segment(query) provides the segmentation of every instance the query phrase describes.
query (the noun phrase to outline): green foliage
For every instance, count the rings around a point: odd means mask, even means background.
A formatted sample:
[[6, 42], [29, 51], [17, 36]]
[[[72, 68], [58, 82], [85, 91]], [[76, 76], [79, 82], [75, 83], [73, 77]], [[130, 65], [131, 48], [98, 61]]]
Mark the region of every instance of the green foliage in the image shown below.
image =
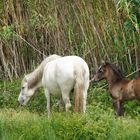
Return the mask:
[[87, 110], [85, 115], [71, 113], [59, 112], [56, 104], [59, 98], [53, 98], [52, 103], [53, 107], [52, 108], [52, 118], [50, 119], [47, 118], [46, 105], [46, 101], [42, 89], [40, 89], [34, 97], [26, 107], [21, 107], [17, 106], [17, 100], [20, 90], [20, 80], [12, 83], [0, 83], [0, 108], [1, 106], [0, 115], [0, 139], [5, 140], [12, 140], [16, 139], [25, 140], [37, 139], [42, 140], [46, 139], [47, 140], [59, 140], [64, 139], [69, 140], [73, 139], [74, 140], [126, 140], [128, 139], [133, 140], [133, 139], [138, 140], [140, 139], [140, 133], [139, 135], [140, 127], [140, 119], [139, 121], [140, 113], [140, 107], [134, 102], [129, 102], [125, 104], [125, 116], [120, 118], [116, 118], [114, 114], [114, 110], [112, 107], [111, 99], [108, 92], [105, 88], [101, 88], [101, 85], [93, 85], [93, 87], [90, 87], [88, 94], [87, 106]]
[[13, 30], [13, 26], [4, 26], [1, 32], [0, 33], [0, 37], [6, 41], [12, 40], [11, 39], [15, 36], [16, 36]]
[[[84, 0], [72, 1], [59, 1], [45, 0], [41, 1], [35, 0], [23, 0], [15, 3], [8, 1], [0, 2], [0, 6], [3, 11], [0, 15], [0, 19], [7, 23], [0, 24], [0, 35], [3, 48], [3, 52], [5, 61], [9, 63], [8, 67], [9, 71], [6, 70], [4, 61], [0, 61], [2, 64], [2, 74], [4, 78], [10, 79], [14, 76], [19, 76], [24, 73], [31, 70], [30, 66], [35, 65], [42, 61], [44, 54], [47, 56], [54, 53], [62, 55], [72, 55], [76, 54], [84, 58], [89, 65], [92, 75], [97, 66], [101, 64], [101, 60], [106, 59], [112, 62], [118, 62], [122, 66], [126, 73], [130, 73], [139, 67], [138, 55], [140, 50], [138, 46], [139, 46], [140, 42], [139, 38], [140, 30], [140, 11], [139, 13], [140, 1], [138, 0], [108, 0], [104, 1], [100, 0], [88, 1]], [[13, 49], [10, 50], [9, 51], [7, 46]], [[16, 37], [14, 31], [17, 31]], [[21, 36], [17, 36], [18, 33]], [[16, 63], [18, 67], [15, 65]]]
[[[0, 108], [11, 108], [15, 109], [19, 108], [23, 109], [23, 107], [19, 107], [18, 105], [18, 101], [17, 101], [20, 91], [20, 87], [21, 81], [17, 80], [16, 82], [6, 82], [0, 83], [0, 93], [1, 91], [0, 98]], [[106, 88], [108, 86], [103, 85], [104, 87], [105, 88], [100, 88], [103, 83], [102, 81], [101, 84], [97, 85], [92, 85], [94, 86], [89, 88], [88, 95], [87, 103], [89, 106], [89, 110], [90, 108], [90, 107], [94, 106], [98, 107], [103, 110], [107, 110], [108, 108], [113, 109], [112, 106], [112, 101]], [[26, 107], [27, 110], [33, 112], [38, 112], [39, 114], [46, 113], [46, 99], [45, 97], [43, 88], [42, 88], [38, 90], [33, 97], [29, 102]], [[125, 109], [126, 117], [128, 113], [129, 115], [130, 116], [139, 116], [140, 111], [139, 104], [138, 102], [134, 101], [130, 101], [125, 103]], [[59, 98], [57, 97], [52, 97], [52, 108], [54, 112], [58, 112], [58, 106]], [[71, 98], [72, 103], [73, 102], [73, 98]]]
[[51, 119], [49, 121], [47, 118], [46, 114], [40, 115], [39, 115], [35, 113], [31, 113], [25, 110], [18, 110], [16, 111], [11, 109], [9, 110], [4, 109], [0, 111], [0, 139], [8, 139], [6, 140], [18, 139], [25, 140], [23, 139], [29, 140], [34, 139], [45, 140], [43, 139], [50, 140], [55, 140], [55, 139], [59, 140], [64, 139], [69, 140], [73, 139], [74, 140], [107, 140], [105, 139], [114, 140], [128, 140], [126, 139], [134, 140], [132, 139], [138, 140], [140, 137], [139, 132], [140, 128], [139, 124], [140, 122], [138, 117], [134, 119], [130, 117], [120, 118], [115, 118], [112, 112], [112, 110], [103, 110], [98, 107], [99, 106], [95, 106], [89, 109], [89, 107], [86, 114], [86, 115], [71, 114], [61, 113], [54, 113]]

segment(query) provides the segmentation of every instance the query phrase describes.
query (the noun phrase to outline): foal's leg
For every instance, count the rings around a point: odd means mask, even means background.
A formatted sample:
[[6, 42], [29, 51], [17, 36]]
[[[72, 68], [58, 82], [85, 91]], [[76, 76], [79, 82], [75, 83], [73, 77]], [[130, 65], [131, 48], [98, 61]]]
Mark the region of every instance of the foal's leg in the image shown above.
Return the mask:
[[115, 109], [117, 117], [118, 116], [123, 116], [124, 115], [123, 108], [123, 104], [119, 101], [121, 100], [114, 99], [113, 101], [113, 105]]
[[51, 103], [50, 94], [48, 90], [49, 89], [45, 89], [45, 94], [47, 101], [47, 108], [48, 114], [48, 118], [50, 118], [51, 114]]
[[124, 116], [124, 111], [123, 106], [123, 102], [120, 102], [120, 110], [121, 116]]

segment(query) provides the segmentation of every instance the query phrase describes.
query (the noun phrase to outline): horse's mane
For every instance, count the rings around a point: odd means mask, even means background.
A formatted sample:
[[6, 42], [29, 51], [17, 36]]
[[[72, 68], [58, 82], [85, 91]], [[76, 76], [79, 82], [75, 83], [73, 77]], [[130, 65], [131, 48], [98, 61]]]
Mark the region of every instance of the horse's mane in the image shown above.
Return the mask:
[[115, 65], [115, 64], [108, 63], [109, 65], [117, 76], [121, 79], [125, 78], [125, 77], [120, 67]]
[[27, 80], [28, 82], [28, 88], [33, 88], [35, 86], [41, 81], [43, 73], [44, 68], [47, 63], [51, 61], [61, 57], [62, 56], [57, 55], [53, 54], [55, 55], [51, 55], [49, 56], [41, 62], [41, 64], [32, 72], [24, 77], [23, 81]]

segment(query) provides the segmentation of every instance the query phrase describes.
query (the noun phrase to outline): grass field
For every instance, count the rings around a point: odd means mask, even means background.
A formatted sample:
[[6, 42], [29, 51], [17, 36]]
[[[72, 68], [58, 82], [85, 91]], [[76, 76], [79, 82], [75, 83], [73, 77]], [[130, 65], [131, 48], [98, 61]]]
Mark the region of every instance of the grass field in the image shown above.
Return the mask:
[[0, 90], [1, 93], [0, 98], [0, 103], [1, 107], [0, 112], [0, 140], [64, 140], [62, 139], [69, 140], [140, 140], [140, 117], [139, 112], [140, 108], [136, 102], [130, 102], [125, 105], [125, 116], [120, 118], [116, 118], [114, 114], [114, 110], [112, 109], [111, 100], [107, 93], [107, 89], [102, 89], [90, 87], [88, 96], [88, 100], [87, 111], [85, 115], [61, 112], [58, 111], [57, 100], [55, 97], [53, 100], [53, 106], [52, 108], [53, 112], [51, 120], [47, 118], [47, 113], [45, 108], [46, 102], [42, 90], [38, 90], [40, 91], [28, 105], [27, 107], [23, 108], [17, 106], [17, 97], [19, 92], [19, 88], [20, 82], [18, 81], [14, 83], [6, 83], [8, 84], [0, 83]]
[[[140, 66], [140, 14], [140, 0], [85, 0], [76, 0], [71, 1], [66, 0], [62, 1], [52, 0], [1, 0], [0, 3], [0, 140], [140, 140], [140, 107], [138, 103], [134, 101], [127, 102], [124, 106], [125, 113], [124, 117], [116, 118], [112, 106], [111, 99], [108, 93], [107, 87], [101, 88], [104, 83], [102, 82], [98, 85], [91, 84], [89, 91], [88, 89], [87, 109], [85, 115], [68, 113], [58, 111], [58, 99], [53, 97], [52, 115], [51, 119], [47, 119], [46, 102], [43, 91], [41, 88], [25, 108], [17, 106], [17, 100], [20, 89], [21, 79], [16, 80], [31, 71], [42, 61], [44, 57], [55, 53], [63, 56], [66, 55], [77, 55], [83, 58], [89, 66], [91, 78], [100, 64], [102, 60], [106, 60], [112, 63], [119, 65], [125, 75], [129, 75], [128, 79], [140, 74], [139, 70]], [[7, 81], [15, 81], [11, 83]]]

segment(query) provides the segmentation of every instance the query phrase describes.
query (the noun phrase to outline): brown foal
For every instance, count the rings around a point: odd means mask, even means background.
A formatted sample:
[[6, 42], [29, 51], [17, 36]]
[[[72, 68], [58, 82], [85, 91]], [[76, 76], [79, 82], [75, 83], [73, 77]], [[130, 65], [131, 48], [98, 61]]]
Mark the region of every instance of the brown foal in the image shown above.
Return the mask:
[[126, 79], [123, 75], [120, 69], [113, 64], [106, 62], [104, 64], [100, 66], [98, 70], [93, 79], [93, 81], [97, 82], [103, 80], [104, 78], [107, 82], [109, 86], [109, 91], [110, 95], [112, 98], [114, 108], [116, 112], [117, 116], [122, 116], [124, 115], [123, 106], [124, 101], [126, 101], [136, 99], [139, 101], [140, 101], [140, 77], [130, 80]]

